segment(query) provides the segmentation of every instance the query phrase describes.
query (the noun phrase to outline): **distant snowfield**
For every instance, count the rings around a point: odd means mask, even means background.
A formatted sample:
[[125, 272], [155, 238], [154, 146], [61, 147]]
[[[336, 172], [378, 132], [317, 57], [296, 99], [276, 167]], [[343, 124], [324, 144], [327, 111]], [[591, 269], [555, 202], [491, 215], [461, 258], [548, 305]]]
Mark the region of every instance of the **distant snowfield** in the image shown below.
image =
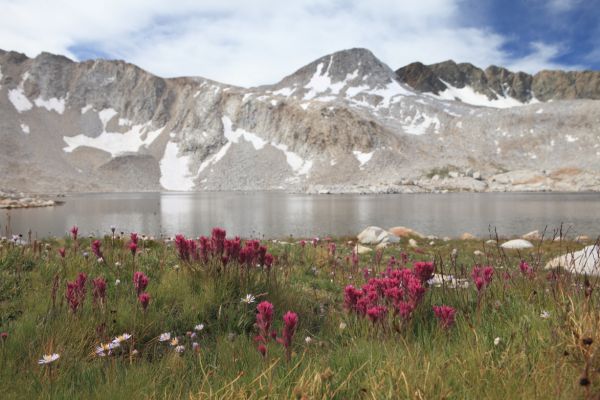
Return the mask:
[[8, 92], [8, 97], [10, 101], [18, 112], [21, 113], [32, 109], [33, 105], [25, 95], [22, 88], [16, 88], [18, 89], [13, 89]]
[[456, 87], [441, 79], [439, 80], [447, 86], [447, 89], [437, 95], [426, 93], [425, 94], [444, 100], [454, 101], [457, 99], [464, 103], [479, 106], [497, 108], [507, 108], [539, 103], [537, 99], [533, 98], [530, 102], [524, 103], [516, 99], [509, 96], [503, 96], [497, 93], [498, 99], [490, 100], [486, 95], [476, 92], [472, 87], [468, 86], [461, 88]]
[[99, 112], [98, 116], [102, 123], [103, 127], [102, 133], [96, 137], [91, 137], [81, 134], [74, 136], [63, 136], [63, 140], [68, 145], [62, 149], [69, 153], [80, 147], [88, 147], [98, 149], [109, 153], [114, 157], [124, 154], [138, 152], [142, 146], [148, 147], [160, 134], [164, 128], [150, 131], [151, 123], [134, 125], [126, 133], [112, 132], [107, 132], [107, 124], [118, 113], [114, 110], [109, 108]]
[[370, 161], [374, 153], [375, 152], [372, 152], [366, 153], [358, 151], [353, 151], [353, 153], [356, 158], [359, 161], [361, 170], [364, 166], [366, 164]]
[[[238, 144], [241, 138], [252, 144], [255, 150], [259, 150], [268, 144], [283, 152], [286, 158], [288, 164], [297, 175], [307, 175], [310, 171], [314, 161], [304, 159], [296, 153], [288, 150], [286, 145], [273, 142], [268, 142], [257, 135], [240, 128], [232, 129], [232, 122], [229, 117], [223, 116], [222, 121], [224, 128], [224, 135], [228, 142], [214, 155], [202, 163], [199, 173], [207, 166], [218, 162], [226, 153], [232, 143]], [[209, 163], [205, 165], [206, 161]]]
[[194, 187], [194, 177], [190, 172], [190, 162], [191, 160], [189, 156], [179, 156], [179, 145], [175, 142], [169, 141], [166, 146], [164, 154], [160, 162], [160, 168], [161, 176], [159, 182], [162, 187], [167, 190], [180, 191], [191, 191]]
[[34, 100], [35, 105], [40, 108], [42, 107], [50, 111], [54, 111], [59, 114], [63, 114], [65, 107], [65, 98], [54, 98], [44, 99], [40, 96]]

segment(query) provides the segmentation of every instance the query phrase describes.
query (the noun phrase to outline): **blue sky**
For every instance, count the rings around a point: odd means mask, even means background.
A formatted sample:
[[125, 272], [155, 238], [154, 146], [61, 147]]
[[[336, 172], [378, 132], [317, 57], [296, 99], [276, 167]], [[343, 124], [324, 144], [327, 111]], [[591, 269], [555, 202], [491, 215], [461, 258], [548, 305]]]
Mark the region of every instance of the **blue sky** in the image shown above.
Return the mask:
[[430, 63], [451, 59], [460, 62], [470, 62], [482, 67], [494, 64], [533, 73], [542, 69], [600, 69], [600, 0], [367, 0], [297, 0], [293, 1], [269, 0], [127, 0], [82, 1], [67, 0], [0, 0], [0, 49], [21, 51], [32, 57], [45, 50], [79, 60], [95, 58], [124, 59], [161, 76], [201, 76], [232, 84], [248, 86], [275, 82], [318, 57], [345, 48], [366, 47], [394, 69], [414, 61]]

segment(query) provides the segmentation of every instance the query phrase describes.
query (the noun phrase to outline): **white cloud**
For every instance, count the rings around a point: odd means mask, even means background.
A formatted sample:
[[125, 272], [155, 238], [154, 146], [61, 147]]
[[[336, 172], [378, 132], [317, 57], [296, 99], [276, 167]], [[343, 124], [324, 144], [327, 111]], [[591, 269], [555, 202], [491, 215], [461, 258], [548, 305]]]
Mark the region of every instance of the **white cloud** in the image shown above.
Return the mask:
[[507, 62], [506, 66], [515, 71], [522, 71], [530, 73], [534, 73], [544, 69], [583, 69], [583, 67], [578, 65], [569, 65], [567, 66], [551, 61], [561, 53], [561, 47], [558, 45], [551, 45], [540, 42], [535, 42], [531, 44], [532, 52], [528, 55], [517, 60]]
[[547, 0], [547, 4], [548, 10], [554, 13], [561, 13], [566, 12], [571, 10], [581, 3], [581, 0]]
[[49, 2], [42, 0], [0, 1], [0, 48], [19, 50], [33, 57], [44, 50], [77, 58], [68, 50], [73, 46], [90, 47], [116, 58], [124, 59], [161, 76], [197, 75], [228, 83], [246, 86], [275, 82], [310, 61], [331, 52], [350, 47], [367, 47], [394, 69], [417, 60], [428, 63], [451, 59], [470, 62], [484, 67], [490, 64], [511, 64], [544, 68], [553, 65], [547, 52], [536, 50], [521, 60], [514, 60], [502, 49], [506, 39], [497, 33], [481, 28], [466, 27], [464, 11], [460, 8], [461, 0], [421, 0], [417, 2], [400, 2], [392, 0], [352, 1], [336, 1], [300, 0], [287, 2], [279, 0], [201, 0], [174, 0], [167, 2], [156, 0], [108, 0], [100, 2], [63, 0]]

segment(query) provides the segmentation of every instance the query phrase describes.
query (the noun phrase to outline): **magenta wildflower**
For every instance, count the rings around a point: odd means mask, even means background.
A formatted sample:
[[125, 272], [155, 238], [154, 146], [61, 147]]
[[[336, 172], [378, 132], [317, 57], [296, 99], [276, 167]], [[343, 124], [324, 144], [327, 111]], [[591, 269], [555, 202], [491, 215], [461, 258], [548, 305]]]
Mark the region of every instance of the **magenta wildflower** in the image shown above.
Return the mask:
[[211, 246], [215, 254], [220, 256], [223, 254], [225, 247], [226, 231], [221, 228], [216, 227], [212, 229], [211, 244], [213, 245]]
[[413, 263], [413, 269], [415, 276], [420, 279], [421, 283], [424, 283], [428, 281], [433, 278], [434, 268], [434, 262], [425, 262], [421, 261]]
[[491, 283], [494, 272], [494, 270], [491, 266], [481, 267], [476, 265], [473, 268], [471, 276], [477, 288], [478, 292], [480, 292], [487, 287]]
[[262, 356], [263, 358], [266, 357], [267, 351], [267, 349], [265, 345], [261, 343], [262, 344], [259, 344], [257, 348], [259, 352]]
[[150, 296], [148, 293], [144, 292], [144, 293], [139, 294], [138, 299], [142, 307], [143, 311], [146, 311], [150, 301]]
[[440, 306], [433, 306], [433, 310], [435, 315], [439, 322], [442, 328], [447, 329], [451, 328], [455, 322], [455, 318], [456, 310], [452, 307], [444, 305]]
[[0, 339], [4, 340], [3, 341], [7, 340], [9, 335], [8, 336], [8, 332], [1, 332], [0, 335]]
[[259, 334], [256, 338], [256, 340], [261, 342], [266, 343], [269, 337], [273, 318], [274, 309], [273, 304], [267, 301], [262, 301], [264, 302], [259, 303], [257, 307], [256, 324], [259, 330]]
[[130, 232], [130, 241], [133, 243], [138, 244], [138, 234], [136, 232], [132, 232], [131, 234]]
[[295, 312], [289, 311], [283, 316], [284, 323], [284, 327], [282, 333], [282, 338], [278, 340], [284, 347], [286, 351], [286, 356], [289, 362], [291, 358], [291, 347], [293, 338], [297, 327], [298, 321], [298, 316]]
[[104, 278], [102, 277], [98, 277], [92, 280], [93, 288], [92, 294], [93, 294], [94, 303], [99, 302], [102, 304], [104, 303], [106, 294], [106, 282]]
[[303, 249], [306, 245], [306, 241], [305, 240], [302, 240], [300, 241], [300, 245]]
[[520, 270], [523, 275], [530, 279], [534, 279], [535, 273], [532, 267], [526, 262], [525, 261], [521, 261], [519, 267]]
[[267, 270], [270, 270], [272, 266], [274, 259], [273, 255], [269, 253], [268, 252], [265, 256], [264, 261], [264, 265]]
[[413, 303], [405, 301], [400, 301], [394, 304], [397, 312], [401, 317], [403, 320], [407, 321], [411, 319], [413, 311], [414, 311], [415, 307]]
[[63, 248], [59, 248], [58, 251], [59, 255], [64, 259], [66, 256], [66, 250], [63, 246]]
[[378, 322], [383, 322], [384, 319], [387, 314], [387, 307], [379, 305], [371, 307], [367, 311], [367, 316], [371, 321], [374, 324]]
[[138, 271], [136, 271], [133, 276], [133, 283], [136, 290], [138, 296], [143, 292], [144, 292], [147, 286], [148, 286], [149, 280], [147, 276], [142, 272]]
[[73, 239], [73, 240], [77, 240], [78, 234], [78, 228], [77, 226], [73, 226], [70, 231], [71, 235]]
[[133, 257], [135, 257], [137, 250], [137, 246], [136, 242], [132, 241], [131, 241], [128, 246], [129, 249]]
[[334, 242], [330, 242], [328, 246], [328, 250], [329, 254], [332, 258], [335, 258], [336, 252], [336, 245]]
[[103, 258], [103, 255], [101, 249], [101, 244], [100, 240], [95, 240], [91, 243], [91, 247], [92, 251], [96, 257], [96, 258], [101, 259]]

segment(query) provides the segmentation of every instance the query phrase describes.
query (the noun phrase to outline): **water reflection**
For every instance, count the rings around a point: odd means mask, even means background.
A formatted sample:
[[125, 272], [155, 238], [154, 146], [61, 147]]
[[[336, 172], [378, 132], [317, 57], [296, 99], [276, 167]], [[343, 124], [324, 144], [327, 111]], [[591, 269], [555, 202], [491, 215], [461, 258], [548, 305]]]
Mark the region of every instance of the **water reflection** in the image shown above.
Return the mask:
[[428, 234], [457, 236], [464, 232], [487, 236], [490, 227], [496, 228], [501, 235], [518, 235], [535, 229], [556, 228], [562, 223], [573, 228], [573, 232], [597, 236], [600, 232], [600, 198], [599, 194], [497, 193], [474, 194], [470, 193], [443, 194], [367, 195], [332, 195], [314, 196], [273, 192], [209, 192], [205, 193], [130, 193], [86, 194], [70, 196], [63, 207], [0, 211], [0, 223], [3, 233], [10, 217], [12, 233], [25, 233], [30, 229], [39, 236], [62, 235], [73, 225], [78, 225], [82, 234], [108, 233], [111, 225], [116, 225], [118, 230], [143, 232], [151, 235], [183, 233], [189, 235], [207, 234], [213, 226], [222, 226], [232, 235], [263, 237], [353, 235], [369, 224], [385, 227], [404, 225]]

